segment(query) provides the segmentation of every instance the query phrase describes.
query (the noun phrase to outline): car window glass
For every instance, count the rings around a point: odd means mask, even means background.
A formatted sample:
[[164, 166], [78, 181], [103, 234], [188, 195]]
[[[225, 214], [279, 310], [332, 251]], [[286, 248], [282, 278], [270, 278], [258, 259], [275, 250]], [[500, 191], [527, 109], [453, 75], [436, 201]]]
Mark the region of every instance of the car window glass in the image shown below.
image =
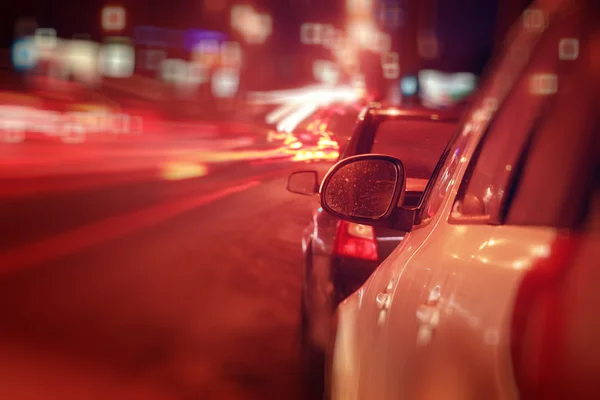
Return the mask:
[[473, 133], [482, 130], [488, 122], [511, 89], [514, 82], [528, 62], [529, 55], [541, 36], [542, 30], [538, 29], [531, 29], [524, 23], [517, 23], [511, 29], [505, 42], [505, 49], [490, 64], [485, 74], [471, 110], [466, 116], [460, 130], [449, 145], [443, 157], [438, 164], [426, 191], [417, 221], [419, 223], [432, 217], [440, 207], [454, 183], [454, 178], [458, 167], [464, 160], [465, 151]]
[[354, 126], [358, 117], [358, 110], [350, 109], [349, 109], [335, 113], [331, 118], [327, 126], [327, 132], [334, 135], [340, 139], [340, 140], [348, 137], [352, 134]]
[[523, 80], [496, 115], [479, 147], [473, 156], [470, 166], [461, 185], [460, 194], [455, 202], [452, 214], [454, 218], [465, 216], [490, 216], [497, 208], [503, 199], [509, 179], [512, 175], [512, 171], [528, 139], [543, 101], [541, 96], [536, 96], [530, 92], [528, 84], [529, 80], [527, 73]]
[[378, 128], [370, 152], [375, 153], [391, 155], [403, 161], [406, 177], [411, 178], [420, 178], [429, 179], [438, 161], [457, 128], [456, 123], [440, 122], [428, 120], [400, 120], [393, 119], [383, 121]]
[[498, 222], [512, 179], [515, 175], [518, 164], [527, 149], [527, 145], [537, 123], [547, 111], [555, 99], [558, 88], [559, 76], [563, 85], [576, 64], [574, 60], [562, 60], [559, 56], [559, 44], [564, 37], [565, 32], [572, 33], [574, 21], [569, 21], [548, 33], [540, 44], [532, 61], [525, 71], [516, 87], [496, 114], [477, 150], [473, 156], [460, 188], [458, 196], [453, 208], [452, 218], [473, 217], [484, 217], [490, 222]]
[[593, 191], [598, 187], [600, 154], [600, 123], [597, 90], [582, 70], [574, 73], [571, 81], [564, 81], [562, 87], [568, 88], [558, 95], [557, 102], [548, 111], [547, 115], [533, 139], [527, 161], [519, 175], [512, 201], [506, 215], [506, 224], [546, 226], [565, 228], [579, 228], [584, 222], [588, 211], [590, 199], [594, 198]]
[[577, 36], [566, 37], [571, 44], [577, 43], [576, 51], [571, 51], [571, 58], [578, 61], [577, 70], [567, 79], [559, 79], [559, 94], [557, 102], [549, 112], [533, 141], [527, 163], [519, 174], [512, 201], [507, 211], [506, 224], [548, 226], [566, 228], [578, 228], [592, 218], [597, 206], [600, 169], [600, 76], [598, 72], [600, 68], [600, 30], [597, 25], [598, 8], [586, 14], [587, 20], [579, 25], [590, 32]]

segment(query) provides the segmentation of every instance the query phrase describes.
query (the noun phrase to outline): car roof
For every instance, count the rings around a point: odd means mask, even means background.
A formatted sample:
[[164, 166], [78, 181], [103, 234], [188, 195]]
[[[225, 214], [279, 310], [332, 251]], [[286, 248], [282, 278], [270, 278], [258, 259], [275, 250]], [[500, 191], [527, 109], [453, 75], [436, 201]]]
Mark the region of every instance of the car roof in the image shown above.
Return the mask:
[[435, 110], [424, 108], [423, 107], [413, 108], [389, 107], [381, 108], [374, 106], [367, 111], [378, 120], [399, 119], [448, 122], [458, 122], [464, 110], [462, 107], [458, 108]]

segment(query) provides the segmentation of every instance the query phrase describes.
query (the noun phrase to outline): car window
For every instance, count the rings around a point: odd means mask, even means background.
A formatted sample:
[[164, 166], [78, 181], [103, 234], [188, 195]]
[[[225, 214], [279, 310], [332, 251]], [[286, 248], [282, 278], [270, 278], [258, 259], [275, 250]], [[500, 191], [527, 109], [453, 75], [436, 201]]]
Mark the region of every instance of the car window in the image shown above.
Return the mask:
[[530, 74], [525, 74], [521, 82], [511, 94], [494, 118], [473, 156], [460, 188], [458, 196], [454, 204], [452, 215], [453, 219], [468, 217], [489, 217], [498, 210], [504, 198], [510, 177], [513, 176], [513, 169], [525, 147], [534, 125], [538, 118], [539, 111], [547, 98], [532, 93], [529, 86]]
[[[575, 21], [570, 21], [560, 29], [555, 29], [546, 35], [533, 60], [523, 75], [520, 81], [496, 115], [473, 157], [464, 178], [452, 211], [451, 220], [466, 222], [481, 222], [500, 223], [504, 217], [504, 211], [512, 184], [519, 171], [528, 160], [530, 142], [537, 132], [540, 123], [549, 116], [554, 116], [557, 111], [553, 105], [560, 93], [558, 86], [560, 81], [561, 88], [567, 87], [572, 82], [577, 61], [570, 56], [565, 59], [559, 55], [560, 44], [566, 40], [577, 40], [575, 36], [568, 34], [573, 32]], [[565, 115], [565, 110], [560, 109], [561, 114]], [[567, 103], [567, 110], [572, 107]]]
[[373, 144], [369, 152], [391, 155], [401, 160], [404, 164], [406, 176], [410, 178], [420, 178], [429, 179], [438, 161], [457, 128], [456, 122], [441, 122], [426, 120], [409, 120], [391, 119], [381, 122], [376, 132]]
[[598, 85], [593, 86], [590, 79], [579, 78], [587, 75], [577, 72], [568, 90], [560, 95], [533, 138], [531, 148], [515, 182], [511, 203], [506, 211], [505, 224], [547, 226], [562, 228], [579, 228], [583, 226], [589, 214], [593, 199], [597, 198], [600, 178], [600, 107], [598, 107]]
[[484, 129], [494, 115], [497, 109], [503, 102], [521, 71], [527, 65], [529, 52], [537, 43], [541, 34], [540, 30], [529, 29], [523, 24], [515, 24], [507, 36], [505, 43], [505, 48], [490, 64], [484, 74], [480, 88], [476, 95], [471, 109], [465, 116], [459, 132], [452, 139], [435, 169], [424, 195], [421, 205], [421, 210], [416, 220], [417, 224], [428, 220], [433, 217], [443, 203], [453, 184], [458, 166], [465, 160], [464, 156], [469, 142], [475, 132]]
[[359, 110], [351, 109], [350, 108], [343, 111], [337, 112], [332, 116], [327, 125], [327, 131], [337, 137], [341, 140], [351, 136], [353, 129], [358, 117]]

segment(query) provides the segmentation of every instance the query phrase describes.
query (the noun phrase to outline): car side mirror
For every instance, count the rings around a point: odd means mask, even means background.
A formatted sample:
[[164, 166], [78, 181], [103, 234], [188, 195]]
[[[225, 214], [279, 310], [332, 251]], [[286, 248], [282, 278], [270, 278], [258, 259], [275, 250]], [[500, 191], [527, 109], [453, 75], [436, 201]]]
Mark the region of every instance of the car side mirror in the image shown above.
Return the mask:
[[405, 186], [405, 171], [401, 161], [391, 156], [371, 154], [348, 157], [334, 165], [327, 174], [320, 188], [321, 205], [325, 211], [341, 219], [361, 224], [383, 226], [387, 226], [408, 231], [412, 226], [414, 219], [414, 210], [402, 209], [397, 207], [404, 194]]
[[292, 173], [288, 178], [287, 186], [287, 190], [294, 193], [310, 196], [319, 193], [318, 178], [317, 171], [311, 170], [306, 171], [297, 171]]

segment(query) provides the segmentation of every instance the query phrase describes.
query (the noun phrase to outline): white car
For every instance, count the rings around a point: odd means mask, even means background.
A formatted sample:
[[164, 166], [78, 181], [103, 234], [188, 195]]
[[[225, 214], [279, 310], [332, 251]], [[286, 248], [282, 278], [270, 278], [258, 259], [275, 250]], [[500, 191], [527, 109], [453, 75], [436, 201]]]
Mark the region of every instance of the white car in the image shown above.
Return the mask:
[[444, 399], [477, 400], [524, 398], [600, 399], [600, 260], [600, 1], [538, 1], [526, 11], [509, 36], [506, 47], [485, 78], [473, 106], [442, 157], [417, 208], [396, 207], [404, 192], [405, 180], [402, 161], [386, 155], [361, 155], [344, 159], [332, 167], [320, 187], [322, 208], [336, 217], [359, 224], [390, 227], [410, 233], [361, 288], [338, 306], [329, 358], [328, 393], [333, 399]]

